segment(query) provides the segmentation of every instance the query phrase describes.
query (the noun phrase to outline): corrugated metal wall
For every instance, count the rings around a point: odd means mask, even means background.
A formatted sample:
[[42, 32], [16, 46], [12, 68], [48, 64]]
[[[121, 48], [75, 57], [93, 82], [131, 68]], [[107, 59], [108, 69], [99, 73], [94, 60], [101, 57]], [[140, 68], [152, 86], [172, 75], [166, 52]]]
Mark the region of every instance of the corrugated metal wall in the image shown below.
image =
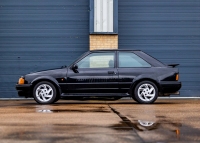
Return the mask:
[[183, 85], [181, 91], [181, 96], [200, 96], [200, 0], [119, 0], [119, 49], [140, 49], [150, 54], [165, 63], [179, 63], [180, 73], [180, 79]]
[[78, 56], [89, 49], [89, 0], [1, 0], [0, 3], [0, 97], [9, 98], [14, 97], [18, 97], [15, 88], [15, 84], [20, 76], [30, 72], [48, 68], [57, 67], [68, 64]]

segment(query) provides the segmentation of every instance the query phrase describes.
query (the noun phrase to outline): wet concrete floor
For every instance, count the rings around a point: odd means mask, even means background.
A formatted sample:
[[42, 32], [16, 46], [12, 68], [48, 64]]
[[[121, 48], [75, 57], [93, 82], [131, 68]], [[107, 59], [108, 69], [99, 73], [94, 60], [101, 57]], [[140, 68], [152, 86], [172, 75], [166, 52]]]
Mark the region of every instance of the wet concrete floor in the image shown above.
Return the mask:
[[127, 143], [131, 142], [142, 143], [147, 143], [183, 142], [187, 143], [189, 142], [200, 143], [200, 100], [190, 99], [186, 99], [172, 100], [160, 99], [151, 105], [144, 105], [138, 104], [132, 100], [104, 101], [74, 101], [62, 100], [52, 105], [38, 105], [32, 100], [22, 100], [18, 101], [10, 100], [0, 100], [0, 143], [9, 142], [42, 142], [70, 142], [74, 143], [78, 142], [111, 143], [121, 143], [119, 142]]

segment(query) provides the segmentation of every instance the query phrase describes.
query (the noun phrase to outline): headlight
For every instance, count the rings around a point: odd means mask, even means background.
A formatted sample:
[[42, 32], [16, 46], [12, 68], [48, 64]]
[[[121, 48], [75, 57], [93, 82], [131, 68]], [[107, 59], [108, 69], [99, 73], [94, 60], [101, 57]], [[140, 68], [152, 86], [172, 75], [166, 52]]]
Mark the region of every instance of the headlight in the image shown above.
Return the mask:
[[25, 81], [24, 77], [20, 77], [22, 78], [19, 78], [18, 84], [24, 84], [25, 82]]

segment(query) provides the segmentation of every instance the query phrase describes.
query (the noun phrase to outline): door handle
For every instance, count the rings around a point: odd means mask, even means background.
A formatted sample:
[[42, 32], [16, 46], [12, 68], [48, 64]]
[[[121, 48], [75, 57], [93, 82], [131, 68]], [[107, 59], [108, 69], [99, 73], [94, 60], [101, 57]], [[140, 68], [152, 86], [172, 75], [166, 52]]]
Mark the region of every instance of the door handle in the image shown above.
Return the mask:
[[108, 71], [108, 74], [115, 74], [114, 71]]

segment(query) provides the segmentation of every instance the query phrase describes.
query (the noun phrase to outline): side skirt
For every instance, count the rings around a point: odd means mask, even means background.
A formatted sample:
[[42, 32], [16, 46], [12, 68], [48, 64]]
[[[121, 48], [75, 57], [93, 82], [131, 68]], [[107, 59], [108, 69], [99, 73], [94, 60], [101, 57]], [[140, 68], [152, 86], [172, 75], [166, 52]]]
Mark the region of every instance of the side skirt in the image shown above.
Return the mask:
[[62, 92], [61, 97], [129, 97], [132, 96], [127, 93], [63, 93]]

